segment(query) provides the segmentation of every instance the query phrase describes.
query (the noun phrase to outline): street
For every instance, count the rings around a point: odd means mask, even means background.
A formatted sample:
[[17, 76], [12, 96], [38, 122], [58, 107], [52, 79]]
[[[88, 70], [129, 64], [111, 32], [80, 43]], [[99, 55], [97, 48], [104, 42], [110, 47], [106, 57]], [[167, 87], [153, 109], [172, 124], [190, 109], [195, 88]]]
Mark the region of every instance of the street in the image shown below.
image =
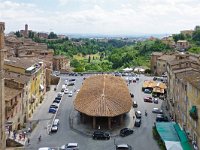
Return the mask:
[[[118, 144], [126, 143], [132, 146], [134, 150], [160, 150], [156, 142], [153, 138], [152, 133], [152, 127], [155, 121], [156, 115], [151, 112], [154, 107], [160, 108], [161, 102], [163, 101], [159, 100], [159, 104], [149, 103], [144, 102], [143, 99], [146, 96], [151, 96], [148, 94], [144, 94], [142, 91], [142, 85], [144, 80], [152, 79], [152, 77], [147, 77], [141, 74], [139, 78], [140, 80], [135, 83], [128, 84], [129, 91], [134, 94], [134, 99], [138, 104], [138, 108], [134, 109], [142, 111], [142, 125], [138, 128], [134, 127], [133, 120], [130, 124], [134, 130], [134, 132], [132, 135], [125, 137], [115, 136], [111, 137], [111, 139], [107, 141], [93, 140], [91, 136], [82, 132], [77, 132], [70, 127], [70, 115], [73, 115], [74, 108], [73, 107], [73, 101], [75, 98], [77, 93], [73, 92], [73, 96], [68, 98], [68, 94], [64, 94], [57, 113], [56, 116], [60, 121], [60, 124], [57, 133], [48, 133], [48, 125], [50, 125], [55, 114], [49, 114], [48, 111], [49, 107], [56, 96], [59, 91], [60, 93], [61, 88], [64, 83], [65, 79], [74, 78], [77, 80], [74, 86], [70, 86], [68, 87], [69, 91], [73, 91], [75, 86], [76, 89], [80, 89], [83, 81], [83, 76], [68, 76], [62, 75], [58, 86], [56, 91], [54, 91], [52, 86], [51, 91], [47, 92], [45, 101], [39, 106], [37, 111], [32, 118], [32, 120], [39, 120], [38, 124], [34, 130], [29, 136], [30, 140], [30, 145], [26, 144], [26, 149], [31, 150], [36, 150], [41, 147], [48, 147], [57, 148], [70, 142], [74, 142], [79, 144], [80, 150], [115, 150], [115, 143]], [[111, 134], [115, 135], [119, 133], [120, 129], [118, 130]], [[40, 142], [38, 142], [38, 138], [41, 134], [41, 138], [42, 137]], [[144, 114], [146, 109], [148, 113], [147, 117]], [[85, 129], [80, 129], [82, 131]]]

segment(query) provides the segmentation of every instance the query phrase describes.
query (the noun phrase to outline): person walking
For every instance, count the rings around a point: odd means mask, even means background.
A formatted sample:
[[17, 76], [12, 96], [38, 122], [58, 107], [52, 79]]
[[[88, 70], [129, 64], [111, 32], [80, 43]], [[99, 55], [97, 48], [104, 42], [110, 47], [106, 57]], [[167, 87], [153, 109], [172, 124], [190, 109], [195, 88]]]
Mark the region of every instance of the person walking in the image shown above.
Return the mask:
[[28, 145], [30, 145], [30, 140], [28, 136], [27, 141]]

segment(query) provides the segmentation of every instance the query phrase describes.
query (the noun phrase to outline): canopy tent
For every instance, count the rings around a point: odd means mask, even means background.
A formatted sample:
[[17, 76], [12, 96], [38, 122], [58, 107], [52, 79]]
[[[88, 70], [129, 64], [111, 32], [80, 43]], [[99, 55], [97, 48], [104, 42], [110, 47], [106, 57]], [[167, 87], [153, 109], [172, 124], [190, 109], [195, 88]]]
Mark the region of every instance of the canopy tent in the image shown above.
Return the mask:
[[173, 149], [180, 150], [192, 150], [192, 149], [188, 141], [187, 137], [185, 133], [180, 127], [177, 123], [173, 122], [157, 122], [156, 124], [156, 128], [161, 138], [164, 142], [167, 150], [175, 150]]
[[131, 68], [126, 68], [122, 70], [125, 72], [130, 72], [134, 70]]

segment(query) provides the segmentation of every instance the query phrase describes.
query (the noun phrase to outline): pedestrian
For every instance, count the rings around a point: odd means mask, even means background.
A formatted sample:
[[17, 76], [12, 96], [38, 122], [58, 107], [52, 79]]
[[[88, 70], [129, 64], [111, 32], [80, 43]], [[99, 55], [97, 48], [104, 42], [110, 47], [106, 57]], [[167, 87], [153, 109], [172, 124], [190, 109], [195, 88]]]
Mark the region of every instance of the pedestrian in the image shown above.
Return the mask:
[[30, 145], [30, 139], [28, 137], [27, 140], [28, 145]]
[[22, 137], [21, 133], [20, 135], [19, 133], [19, 139], [21, 142]]

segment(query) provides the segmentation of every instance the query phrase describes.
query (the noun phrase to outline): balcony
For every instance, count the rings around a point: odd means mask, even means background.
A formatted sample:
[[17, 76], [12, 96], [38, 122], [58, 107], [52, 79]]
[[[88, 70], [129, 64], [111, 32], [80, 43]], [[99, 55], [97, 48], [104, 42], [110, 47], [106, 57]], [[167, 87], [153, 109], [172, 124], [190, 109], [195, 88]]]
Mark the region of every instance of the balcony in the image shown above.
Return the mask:
[[197, 107], [196, 106], [192, 106], [192, 107], [189, 111], [189, 113], [190, 117], [194, 120], [198, 120], [198, 116]]

